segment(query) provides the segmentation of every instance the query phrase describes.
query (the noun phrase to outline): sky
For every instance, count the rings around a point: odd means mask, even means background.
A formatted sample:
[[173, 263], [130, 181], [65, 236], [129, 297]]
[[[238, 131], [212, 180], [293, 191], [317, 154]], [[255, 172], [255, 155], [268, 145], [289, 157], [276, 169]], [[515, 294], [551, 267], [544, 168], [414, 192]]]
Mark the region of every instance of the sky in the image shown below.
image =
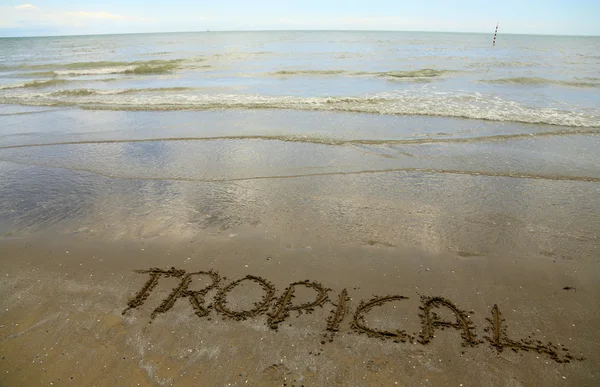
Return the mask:
[[222, 0], [218, 1], [110, 0], [97, 1], [39, 0], [14, 1], [0, 0], [0, 37], [125, 33], [197, 31], [275, 30], [384, 30], [415, 31], [490, 32], [499, 21], [501, 33], [549, 34], [556, 35], [600, 35], [600, 0], [478, 0], [366, 0]]

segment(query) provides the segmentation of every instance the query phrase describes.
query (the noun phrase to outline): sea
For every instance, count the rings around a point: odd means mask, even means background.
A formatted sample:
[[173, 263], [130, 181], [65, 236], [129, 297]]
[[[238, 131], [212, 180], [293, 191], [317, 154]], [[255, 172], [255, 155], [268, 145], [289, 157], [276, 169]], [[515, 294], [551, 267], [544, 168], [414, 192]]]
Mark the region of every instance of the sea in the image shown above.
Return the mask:
[[262, 32], [207, 32], [14, 38], [0, 38], [0, 231], [8, 235], [23, 235], [45, 229], [74, 231], [105, 230], [117, 235], [187, 235], [207, 228], [226, 229], [264, 224], [291, 233], [310, 233], [338, 240], [380, 240], [385, 244], [417, 245], [430, 250], [547, 252], [590, 257], [597, 253], [600, 220], [600, 37], [578, 37], [499, 34], [494, 46], [493, 34], [410, 32], [326, 31], [266, 31]]
[[600, 126], [600, 37], [501, 35], [494, 46], [490, 34], [390, 32], [214, 32], [21, 38], [0, 39], [0, 103], [31, 106], [78, 107], [83, 109], [138, 110], [282, 109], [308, 111], [355, 112], [373, 114], [451, 117], [506, 122], [534, 123], [586, 128]]

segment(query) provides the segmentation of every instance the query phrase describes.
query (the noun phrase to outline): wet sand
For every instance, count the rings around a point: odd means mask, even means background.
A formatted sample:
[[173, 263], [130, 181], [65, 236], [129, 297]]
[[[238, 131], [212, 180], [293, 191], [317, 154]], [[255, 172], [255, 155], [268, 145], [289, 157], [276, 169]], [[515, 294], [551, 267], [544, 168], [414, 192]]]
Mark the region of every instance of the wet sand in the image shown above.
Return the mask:
[[[142, 385], [361, 386], [382, 385], [596, 386], [600, 377], [600, 313], [599, 210], [598, 135], [553, 127], [491, 124], [468, 121], [288, 112], [209, 112], [199, 113], [87, 112], [76, 109], [10, 116], [9, 132], [21, 123], [26, 133], [3, 133], [0, 145], [0, 385]], [[278, 125], [294, 133], [282, 138]], [[224, 128], [238, 128], [236, 133], [219, 133]], [[213, 130], [198, 130], [198, 121]], [[165, 132], [155, 129], [163, 119]]]

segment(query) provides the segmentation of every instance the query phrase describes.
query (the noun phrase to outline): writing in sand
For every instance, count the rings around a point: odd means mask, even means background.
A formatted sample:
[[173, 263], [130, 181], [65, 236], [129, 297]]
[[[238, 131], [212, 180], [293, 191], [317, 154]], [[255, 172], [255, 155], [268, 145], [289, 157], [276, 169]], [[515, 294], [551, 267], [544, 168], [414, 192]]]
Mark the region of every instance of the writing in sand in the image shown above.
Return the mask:
[[[478, 337], [475, 326], [469, 315], [475, 313], [462, 310], [449, 299], [438, 296], [421, 296], [421, 306], [418, 314], [421, 324], [420, 332], [412, 334], [400, 329], [393, 331], [381, 329], [367, 324], [366, 317], [372, 309], [394, 301], [406, 300], [408, 297], [401, 295], [376, 296], [368, 300], [360, 302], [354, 311], [350, 311], [350, 298], [346, 288], [342, 289], [334, 300], [329, 300], [329, 294], [332, 290], [315, 281], [306, 280], [292, 283], [279, 295], [274, 285], [268, 280], [258, 276], [248, 275], [222, 286], [222, 278], [216, 270], [191, 272], [173, 267], [169, 269], [152, 268], [135, 272], [149, 275], [148, 279], [141, 289], [129, 302], [123, 313], [142, 306], [162, 278], [180, 278], [179, 283], [151, 314], [151, 319], [170, 310], [179, 298], [187, 298], [197, 316], [201, 318], [208, 317], [213, 309], [225, 319], [242, 320], [253, 318], [266, 313], [268, 326], [275, 331], [289, 317], [291, 312], [310, 313], [317, 307], [332, 304], [333, 308], [326, 322], [325, 338], [331, 342], [339, 331], [345, 319], [350, 315], [349, 322], [352, 331], [372, 337], [402, 343], [410, 342], [427, 345], [434, 339], [436, 329], [454, 329], [460, 333], [463, 347], [473, 347], [487, 343], [499, 352], [508, 349], [542, 354], [559, 363], [567, 363], [585, 358], [573, 356], [567, 348], [560, 344], [544, 343], [530, 337], [517, 340], [509, 338], [507, 331], [507, 322], [502, 316], [499, 306], [493, 305], [490, 315], [486, 320], [488, 324], [484, 331], [483, 340]], [[262, 299], [254, 303], [252, 309], [234, 311], [228, 305], [228, 293], [245, 281], [255, 282], [263, 289]], [[314, 300], [303, 303], [293, 303], [295, 290], [301, 286], [314, 291]], [[193, 278], [203, 278], [211, 283], [199, 290], [189, 290]], [[444, 320], [436, 312], [444, 309], [451, 314], [453, 321]], [[209, 291], [216, 290], [216, 295], [212, 303], [207, 304], [205, 298]]]

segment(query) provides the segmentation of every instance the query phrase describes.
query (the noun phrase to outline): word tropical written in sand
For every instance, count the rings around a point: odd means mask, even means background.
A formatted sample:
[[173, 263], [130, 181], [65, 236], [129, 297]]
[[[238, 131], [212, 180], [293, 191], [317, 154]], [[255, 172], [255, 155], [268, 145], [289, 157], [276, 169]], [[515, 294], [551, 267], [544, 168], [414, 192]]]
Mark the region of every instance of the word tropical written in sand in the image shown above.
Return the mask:
[[[542, 354], [559, 363], [567, 363], [585, 358], [573, 356], [565, 346], [546, 343], [528, 338], [515, 340], [508, 337], [506, 320], [502, 316], [499, 306], [493, 305], [483, 340], [477, 336], [475, 326], [468, 316], [474, 312], [467, 312], [458, 308], [452, 301], [442, 297], [421, 296], [420, 314], [421, 331], [413, 335], [404, 330], [388, 331], [367, 324], [366, 317], [372, 309], [390, 302], [409, 299], [401, 295], [376, 296], [366, 301], [361, 301], [352, 314], [350, 308], [350, 298], [345, 288], [340, 291], [335, 301], [330, 300], [328, 295], [331, 290], [317, 282], [308, 280], [291, 283], [279, 296], [272, 282], [258, 276], [248, 275], [222, 286], [222, 277], [214, 270], [187, 273], [185, 270], [173, 268], [167, 269], [152, 268], [147, 270], [136, 270], [135, 272], [149, 275], [149, 278], [138, 293], [131, 299], [123, 313], [141, 306], [147, 299], [161, 278], [177, 278], [181, 281], [151, 314], [151, 319], [170, 310], [179, 299], [187, 298], [197, 316], [201, 318], [208, 317], [213, 309], [225, 319], [244, 320], [266, 314], [268, 326], [275, 331], [289, 317], [291, 312], [310, 313], [317, 307], [322, 307], [328, 303], [334, 306], [327, 320], [325, 337], [332, 342], [347, 316], [350, 315], [350, 327], [354, 332], [385, 340], [392, 340], [399, 343], [409, 342], [427, 345], [433, 340], [437, 329], [453, 329], [459, 331], [463, 347], [475, 347], [486, 342], [500, 353], [507, 348], [516, 351], [535, 352]], [[245, 281], [255, 282], [263, 289], [262, 299], [254, 303], [252, 309], [237, 311], [230, 309], [227, 299], [230, 292]], [[314, 300], [304, 303], [293, 303], [295, 290], [303, 286], [315, 292]], [[189, 290], [193, 278], [203, 278], [211, 283], [200, 290]], [[452, 315], [455, 321], [444, 320], [435, 311], [444, 310]], [[213, 289], [217, 291], [212, 304], [206, 304], [205, 296]]]

